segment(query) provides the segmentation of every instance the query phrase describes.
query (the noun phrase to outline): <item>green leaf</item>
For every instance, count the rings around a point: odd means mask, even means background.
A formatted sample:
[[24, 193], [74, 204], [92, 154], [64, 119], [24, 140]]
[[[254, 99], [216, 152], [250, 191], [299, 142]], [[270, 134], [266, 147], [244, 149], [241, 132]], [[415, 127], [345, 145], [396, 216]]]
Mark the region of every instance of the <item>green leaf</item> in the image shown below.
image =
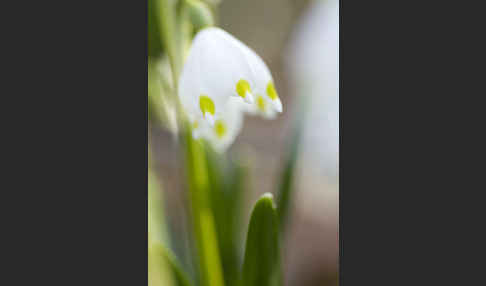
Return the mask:
[[167, 241], [167, 235], [165, 227], [166, 227], [164, 219], [163, 206], [163, 199], [161, 190], [161, 186], [156, 177], [151, 167], [149, 167], [148, 176], [148, 230], [149, 238], [155, 241], [159, 242], [163, 242]]
[[287, 148], [286, 156], [284, 160], [284, 168], [281, 176], [278, 194], [278, 214], [280, 222], [280, 231], [283, 233], [288, 223], [289, 211], [293, 200], [295, 171], [298, 155], [298, 151], [302, 134], [304, 117], [308, 98], [302, 97], [299, 103], [299, 107], [296, 114], [291, 138]]
[[152, 243], [149, 242], [148, 251], [148, 286], [177, 286], [174, 282], [174, 278], [167, 262], [161, 252], [158, 244]]
[[182, 62], [182, 56], [179, 49], [179, 33], [176, 21], [176, 12], [175, 1], [167, 0], [152, 0], [153, 2], [152, 7], [158, 15], [158, 27], [160, 30], [162, 41], [162, 45], [170, 61], [172, 76], [173, 74], [174, 87], [177, 87], [177, 81]]
[[195, 239], [198, 252], [198, 262], [200, 278], [203, 286], [224, 286], [224, 281], [218, 242], [212, 207], [211, 206], [209, 181], [206, 158], [203, 144], [200, 141], [192, 139], [191, 130], [188, 123], [185, 128], [183, 137], [185, 142], [186, 164], [192, 222], [194, 229]]
[[166, 128], [174, 134], [177, 133], [177, 105], [173, 87], [172, 84], [172, 77], [170, 72], [166, 70], [169, 66], [168, 58], [164, 57], [157, 60], [149, 59], [148, 64], [148, 115], [150, 123]]
[[[172, 281], [171, 285], [180, 286], [190, 286], [194, 284], [190, 282], [189, 277], [180, 265], [175, 256], [172, 252], [161, 244], [162, 243], [153, 242], [149, 244], [149, 262], [152, 262], [154, 267], [159, 266], [160, 268], [165, 267], [162, 270], [166, 273], [165, 275], [167, 278], [169, 274]], [[156, 274], [158, 269], [155, 269], [151, 272]], [[166, 286], [166, 284], [162, 284], [161, 286]]]
[[225, 281], [225, 285], [234, 285], [238, 282], [240, 271], [240, 228], [239, 230], [242, 208], [242, 200], [247, 180], [247, 167], [238, 160], [228, 160], [226, 154], [220, 154], [210, 148], [211, 146], [207, 143], [206, 153], [208, 174], [209, 178], [211, 207], [213, 211], [224, 276]]
[[176, 286], [190, 286], [194, 284], [189, 283], [189, 277], [179, 264], [176, 257], [165, 245], [169, 245], [169, 237], [166, 228], [165, 218], [164, 220], [162, 185], [157, 177], [153, 167], [153, 155], [151, 146], [149, 141], [148, 152], [148, 206], [148, 251], [149, 273], [149, 286], [167, 286], [171, 285]]
[[175, 255], [168, 249], [166, 248], [162, 248], [162, 253], [167, 262], [169, 266], [170, 270], [172, 270], [173, 276], [175, 281], [178, 286], [190, 286], [194, 284], [190, 282], [189, 277], [186, 273], [182, 268], [177, 260]]
[[154, 0], [148, 0], [148, 40], [148, 55], [151, 57], [159, 57], [164, 51], [162, 45], [162, 41], [160, 28], [159, 23], [158, 14], [154, 4], [155, 4]]
[[244, 262], [242, 276], [242, 286], [258, 285], [259, 286], [279, 286], [282, 282], [280, 266], [280, 252], [279, 241], [278, 218], [273, 200], [273, 196], [268, 192], [259, 199], [253, 209], [248, 230]]

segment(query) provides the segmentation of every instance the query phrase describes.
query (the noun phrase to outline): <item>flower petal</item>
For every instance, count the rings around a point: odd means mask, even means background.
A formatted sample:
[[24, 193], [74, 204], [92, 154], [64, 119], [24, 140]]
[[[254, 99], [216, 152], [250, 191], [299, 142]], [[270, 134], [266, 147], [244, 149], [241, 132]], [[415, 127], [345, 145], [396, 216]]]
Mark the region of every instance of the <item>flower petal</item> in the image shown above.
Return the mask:
[[245, 106], [241, 99], [237, 98], [232, 98], [229, 102], [226, 110], [215, 118], [213, 127], [206, 123], [198, 127], [198, 131], [193, 131], [193, 137], [195, 132], [197, 136], [206, 139], [213, 147], [216, 151], [221, 152], [225, 151], [234, 141], [241, 129], [243, 122], [243, 117], [242, 106]]
[[[276, 112], [282, 112], [282, 103], [279, 98], [273, 83], [273, 79], [270, 71], [262, 59], [251, 49], [239, 40], [235, 39], [234, 43], [242, 50], [246, 61], [249, 66], [251, 71], [250, 82], [253, 92], [253, 94], [257, 94], [255, 101], [256, 108], [254, 108], [252, 114], [258, 113], [267, 118], [273, 118]], [[261, 102], [258, 101], [258, 94], [261, 94], [267, 108], [263, 109]]]
[[[206, 116], [208, 113], [214, 116], [224, 111], [230, 97], [235, 96], [241, 96], [247, 102], [252, 102], [251, 88], [247, 79], [251, 74], [250, 67], [246, 61], [242, 51], [235, 43], [236, 39], [219, 28], [212, 27], [203, 29], [198, 33], [194, 39], [185, 64], [182, 70], [179, 82], [179, 95], [181, 103], [188, 113], [198, 114], [207, 120], [211, 120], [211, 116]], [[243, 93], [237, 94], [242, 91]]]

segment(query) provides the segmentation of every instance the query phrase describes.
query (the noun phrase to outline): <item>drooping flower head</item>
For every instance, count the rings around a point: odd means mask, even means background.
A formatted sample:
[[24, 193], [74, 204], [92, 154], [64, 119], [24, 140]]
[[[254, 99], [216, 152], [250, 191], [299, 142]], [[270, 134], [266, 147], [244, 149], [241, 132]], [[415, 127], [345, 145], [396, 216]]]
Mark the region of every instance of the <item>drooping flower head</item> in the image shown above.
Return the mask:
[[249, 68], [240, 50], [236, 48], [232, 41], [233, 37], [217, 28], [207, 28], [200, 31], [195, 37], [187, 59], [180, 76], [179, 85], [179, 96], [183, 106], [191, 116], [204, 118], [209, 123], [213, 125], [217, 117], [223, 113], [231, 96], [239, 96], [245, 101], [249, 103], [253, 103], [253, 96], [244, 85], [244, 79], [250, 73]]
[[195, 37], [180, 76], [178, 90], [181, 103], [186, 111], [193, 128], [193, 136], [202, 137], [223, 149], [231, 144], [241, 128], [244, 111], [253, 114], [260, 114], [268, 118], [274, 117], [276, 113], [282, 111], [282, 105], [275, 89], [270, 71], [258, 55], [240, 41], [221, 29], [213, 27], [202, 29]]

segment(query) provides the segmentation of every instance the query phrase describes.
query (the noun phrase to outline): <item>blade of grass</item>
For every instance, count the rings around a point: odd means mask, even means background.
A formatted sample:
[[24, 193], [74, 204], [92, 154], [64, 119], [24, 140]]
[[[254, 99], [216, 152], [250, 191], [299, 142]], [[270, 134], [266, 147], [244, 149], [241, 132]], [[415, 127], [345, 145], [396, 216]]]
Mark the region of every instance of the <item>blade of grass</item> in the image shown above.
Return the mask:
[[245, 166], [238, 161], [229, 160], [224, 154], [220, 154], [211, 149], [209, 144], [205, 146], [210, 186], [210, 200], [214, 216], [225, 281], [225, 285], [235, 285], [239, 277], [240, 257], [240, 248], [239, 228], [238, 230], [241, 214], [241, 200], [244, 190], [247, 171]]
[[162, 45], [161, 34], [159, 22], [157, 10], [155, 8], [154, 4], [154, 0], [148, 0], [148, 20], [147, 18], [148, 26], [148, 53], [149, 57], [158, 57], [164, 52]]
[[298, 155], [298, 151], [303, 130], [303, 124], [307, 101], [307, 97], [301, 97], [295, 118], [296, 118], [293, 126], [291, 138], [287, 148], [287, 156], [285, 157], [284, 168], [280, 178], [280, 182], [278, 192], [278, 208], [277, 210], [280, 222], [280, 230], [283, 234], [288, 223], [289, 214], [294, 194], [294, 182], [295, 172]]
[[160, 252], [157, 248], [153, 243], [149, 243], [148, 252], [148, 286], [177, 286], [174, 282], [174, 278], [167, 262], [163, 257]]
[[[177, 23], [182, 19], [177, 19], [177, 12], [176, 1], [166, 0], [153, 0], [153, 7], [158, 15], [158, 24], [161, 30], [162, 46], [165, 50], [169, 61], [173, 85], [171, 94], [174, 100], [175, 110], [176, 108], [175, 119], [177, 125], [176, 129], [179, 130], [184, 125], [185, 118], [183, 109], [177, 97], [178, 81], [179, 72], [183, 64], [183, 44], [187, 39], [188, 34], [185, 31], [182, 26]], [[184, 15], [180, 15], [180, 17], [185, 17]]]
[[182, 61], [180, 53], [176, 21], [175, 13], [176, 15], [175, 6], [175, 1], [167, 0], [153, 0], [153, 7], [158, 16], [157, 18], [162, 37], [162, 43], [164, 48], [167, 53], [170, 62], [174, 83], [174, 87], [178, 86], [177, 85], [177, 80], [180, 69], [180, 65]]
[[191, 281], [190, 283], [189, 275], [184, 271], [176, 257], [169, 249], [165, 247], [161, 244], [155, 244], [153, 247], [157, 252], [164, 260], [167, 264], [168, 268], [170, 269], [172, 273], [177, 286], [190, 286], [194, 285]]
[[149, 166], [148, 177], [148, 231], [150, 239], [161, 243], [167, 241], [167, 240], [163, 210], [163, 204], [162, 195], [159, 183], [155, 175]]
[[[162, 186], [155, 173], [153, 167], [153, 154], [149, 142], [148, 154], [149, 164], [148, 175], [148, 231], [149, 263], [153, 263], [150, 269], [153, 283], [149, 285], [159, 285], [164, 286], [168, 285], [181, 286], [190, 286], [194, 283], [190, 283], [189, 276], [180, 265], [175, 256], [165, 245], [169, 245], [170, 241], [165, 222], [163, 210], [163, 199]], [[159, 284], [155, 281], [164, 277], [163, 283]], [[161, 274], [156, 272], [161, 270]]]
[[[174, 279], [175, 276], [173, 272], [169, 267], [167, 261], [160, 256], [157, 245], [167, 241], [162, 205], [163, 206], [162, 194], [160, 189], [160, 185], [151, 167], [150, 161], [149, 160], [148, 181], [148, 277], [150, 286], [176, 286]], [[149, 150], [149, 157], [151, 154]]]
[[264, 286], [280, 286], [282, 282], [280, 266], [280, 253], [279, 240], [278, 219], [272, 195], [270, 193], [266, 193], [257, 201], [252, 212], [247, 237], [245, 255], [242, 274], [241, 286], [253, 285]]
[[186, 165], [189, 188], [189, 192], [194, 230], [198, 252], [199, 260], [199, 266], [202, 283], [205, 286], [224, 286], [224, 281], [220, 258], [217, 236], [210, 200], [210, 194], [208, 173], [204, 149], [202, 144], [192, 138], [191, 131], [188, 125], [184, 130], [184, 141], [186, 145]]

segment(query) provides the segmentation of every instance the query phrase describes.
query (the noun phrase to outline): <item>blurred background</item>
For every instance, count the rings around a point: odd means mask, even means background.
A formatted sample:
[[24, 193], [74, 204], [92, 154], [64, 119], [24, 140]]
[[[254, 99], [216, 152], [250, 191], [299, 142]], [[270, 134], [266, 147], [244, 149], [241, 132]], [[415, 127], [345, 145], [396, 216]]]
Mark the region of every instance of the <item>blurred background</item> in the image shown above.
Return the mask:
[[[249, 179], [246, 184], [242, 214], [242, 252], [244, 247], [244, 237], [252, 206], [259, 196], [266, 192], [274, 193], [282, 168], [298, 106], [301, 98], [306, 98], [308, 107], [305, 111], [302, 139], [299, 150], [289, 226], [286, 231], [282, 247], [283, 253], [285, 285], [338, 285], [339, 256], [338, 229], [339, 135], [338, 92], [339, 56], [339, 0], [304, 1], [290, 0], [223, 0], [218, 6], [217, 17], [218, 25], [245, 43], [262, 57], [272, 72], [277, 90], [285, 109], [274, 121], [247, 116], [242, 131], [228, 151], [228, 156], [242, 157], [249, 167]], [[167, 219], [175, 251], [187, 268], [194, 267], [183, 257], [188, 257], [189, 242], [186, 234], [189, 230], [186, 215], [187, 198], [184, 189], [183, 162], [176, 139], [170, 132], [159, 126], [151, 125], [151, 139], [154, 156], [154, 167], [163, 182]]]

